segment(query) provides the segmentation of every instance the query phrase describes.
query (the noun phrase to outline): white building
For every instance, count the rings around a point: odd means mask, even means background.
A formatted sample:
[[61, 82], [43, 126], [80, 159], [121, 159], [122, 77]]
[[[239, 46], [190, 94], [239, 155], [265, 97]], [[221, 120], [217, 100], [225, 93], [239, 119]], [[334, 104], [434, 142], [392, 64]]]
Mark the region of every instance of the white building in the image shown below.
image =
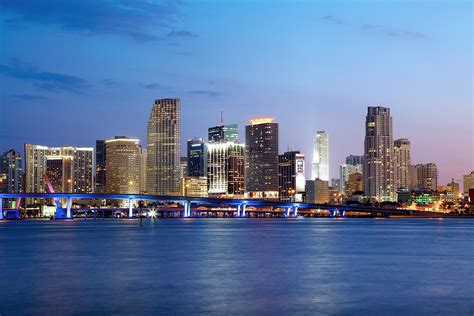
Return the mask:
[[314, 149], [312, 165], [312, 180], [319, 179], [325, 181], [329, 181], [329, 151], [328, 134], [324, 131], [318, 131], [315, 136], [314, 145]]

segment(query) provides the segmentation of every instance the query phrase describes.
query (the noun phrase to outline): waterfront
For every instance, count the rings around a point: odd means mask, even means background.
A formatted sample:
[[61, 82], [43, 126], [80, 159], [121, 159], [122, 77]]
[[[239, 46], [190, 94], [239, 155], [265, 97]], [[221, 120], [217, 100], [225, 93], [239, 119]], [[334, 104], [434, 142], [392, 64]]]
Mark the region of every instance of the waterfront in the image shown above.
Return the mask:
[[163, 313], [182, 314], [199, 313], [222, 314], [440, 314], [472, 315], [474, 286], [474, 221], [469, 219], [197, 219], [145, 220], [142, 228], [136, 220], [12, 221], [0, 221], [0, 268], [2, 272], [0, 292], [0, 314], [148, 314]]

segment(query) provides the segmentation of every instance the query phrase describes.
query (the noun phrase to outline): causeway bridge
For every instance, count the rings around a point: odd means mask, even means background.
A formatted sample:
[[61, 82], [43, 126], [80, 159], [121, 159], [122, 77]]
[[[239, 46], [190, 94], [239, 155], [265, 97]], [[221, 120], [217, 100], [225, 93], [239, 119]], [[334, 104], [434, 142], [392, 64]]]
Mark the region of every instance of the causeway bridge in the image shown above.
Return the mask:
[[[267, 216], [278, 217], [285, 217], [310, 216], [322, 211], [328, 212], [331, 217], [345, 217], [347, 212], [355, 212], [388, 217], [392, 215], [434, 215], [430, 212], [421, 212], [411, 209], [395, 207], [382, 207], [358, 205], [338, 205], [290, 202], [275, 200], [218, 198], [206, 197], [166, 196], [135, 194], [99, 194], [61, 193], [9, 193], [0, 195], [0, 220], [6, 219], [5, 212], [13, 211], [19, 216], [19, 210], [3, 210], [3, 199], [51, 199], [65, 201], [65, 206], [57, 208], [56, 219], [70, 219], [83, 215], [86, 219], [89, 212], [96, 218], [101, 210], [103, 215], [105, 210], [111, 210], [113, 215], [118, 213], [123, 216], [130, 218], [138, 217], [139, 214], [160, 213], [163, 217], [170, 212], [177, 213], [181, 217], [202, 217], [202, 214], [222, 213], [227, 217], [263, 217]], [[107, 200], [126, 201], [128, 208], [121, 208], [73, 207], [73, 202], [82, 200]], [[166, 205], [173, 204], [173, 207], [162, 207], [152, 208], [145, 206], [137, 207], [138, 201], [155, 202]]]

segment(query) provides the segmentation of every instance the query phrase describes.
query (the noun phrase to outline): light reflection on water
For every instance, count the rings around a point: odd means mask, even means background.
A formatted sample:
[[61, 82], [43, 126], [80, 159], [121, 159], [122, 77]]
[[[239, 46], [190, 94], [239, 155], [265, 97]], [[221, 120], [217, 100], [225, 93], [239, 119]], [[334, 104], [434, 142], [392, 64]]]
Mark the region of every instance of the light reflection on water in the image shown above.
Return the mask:
[[286, 220], [282, 219], [171, 219], [167, 220], [146, 220], [141, 228], [136, 221], [100, 220], [0, 222], [0, 314], [145, 314], [168, 313], [181, 314], [200, 313], [223, 314], [398, 314], [415, 313], [471, 315], [474, 310], [474, 221], [467, 219], [430, 220], [426, 219], [347, 219], [341, 220], [323, 219]]

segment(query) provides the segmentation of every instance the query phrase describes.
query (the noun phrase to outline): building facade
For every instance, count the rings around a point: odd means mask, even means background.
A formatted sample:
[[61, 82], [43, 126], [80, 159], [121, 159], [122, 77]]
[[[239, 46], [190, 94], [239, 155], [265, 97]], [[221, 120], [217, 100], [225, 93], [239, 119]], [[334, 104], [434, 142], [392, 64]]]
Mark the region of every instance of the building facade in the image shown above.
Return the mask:
[[278, 175], [278, 142], [279, 138], [278, 129], [278, 125], [273, 118], [264, 117], [250, 120], [251, 125], [246, 126], [246, 150], [245, 189], [247, 198], [260, 198], [277, 199], [279, 190]]
[[331, 197], [329, 188], [328, 181], [324, 181], [319, 179], [313, 180], [306, 180], [306, 202], [309, 203], [326, 204], [330, 202]]
[[289, 201], [302, 202], [305, 189], [305, 164], [304, 155], [298, 151], [293, 151], [287, 152], [278, 156], [279, 162], [279, 198], [283, 201]]
[[196, 138], [188, 140], [187, 145], [187, 177], [205, 177], [207, 172], [206, 163], [207, 162], [206, 155], [206, 147], [204, 142], [202, 138]]
[[344, 189], [345, 195], [349, 197], [353, 195], [357, 192], [358, 193], [363, 192], [363, 177], [362, 173], [353, 173], [349, 175], [348, 179], [345, 183], [345, 187]]
[[213, 127], [208, 128], [208, 141], [209, 143], [213, 143], [232, 142], [237, 143], [239, 142], [238, 131], [238, 125], [236, 124], [231, 124], [227, 125], [221, 124], [221, 125]]
[[329, 181], [329, 138], [328, 134], [324, 131], [318, 131], [315, 136], [314, 143], [314, 148], [312, 166], [312, 180], [316, 179], [320, 179], [324, 181]]
[[245, 190], [245, 178], [244, 174], [245, 170], [245, 145], [232, 142], [225, 142], [221, 143], [207, 143], [207, 174], [208, 192], [210, 196], [233, 197], [243, 197]]
[[474, 171], [470, 171], [472, 172], [469, 174], [463, 175], [463, 190], [464, 194], [468, 194], [469, 193], [469, 189], [474, 189]]
[[364, 147], [364, 165], [363, 170], [364, 182], [364, 190], [365, 194], [368, 198], [379, 202], [390, 201], [395, 201], [396, 197], [394, 185], [393, 164], [393, 142], [392, 119], [389, 108], [383, 107], [368, 107], [366, 119], [366, 129]]
[[95, 188], [95, 192], [102, 194], [106, 193], [106, 149], [105, 140], [96, 140], [96, 167]]
[[364, 161], [364, 156], [358, 155], [350, 155], [346, 157], [345, 162], [346, 164], [353, 165], [363, 165]]
[[138, 139], [133, 139], [123, 136], [116, 136], [115, 139], [107, 140], [105, 141], [107, 154], [106, 161], [106, 192], [110, 194], [139, 194], [140, 167], [140, 158], [141, 150]]
[[409, 188], [410, 184], [410, 180], [409, 178], [410, 172], [409, 170], [411, 162], [410, 155], [410, 141], [404, 138], [402, 139], [398, 139], [394, 141], [394, 157], [393, 161], [394, 167], [394, 175], [395, 189], [405, 189]]
[[437, 191], [438, 185], [438, 169], [436, 163], [429, 163], [425, 164], [417, 164], [416, 167], [418, 184], [417, 187], [420, 190]]
[[180, 151], [180, 140], [181, 108], [180, 99], [167, 98], [155, 100], [150, 116], [147, 129], [147, 190], [148, 194], [159, 195], [176, 195], [179, 193]]
[[25, 192], [36, 192], [40, 193], [46, 191], [46, 184], [44, 178], [46, 171], [46, 164], [48, 157], [57, 156], [68, 156], [72, 157], [72, 193], [94, 193], [94, 148], [90, 147], [51, 147], [29, 144], [25, 144]]
[[208, 197], [207, 181], [207, 177], [186, 177], [182, 179], [181, 180], [181, 188], [180, 186], [181, 194], [182, 196], [193, 197]]
[[[57, 193], [71, 193], [73, 189], [73, 156], [60, 156], [57, 155], [53, 156], [48, 156], [46, 159], [46, 174], [48, 179], [50, 183], [44, 184], [47, 186], [51, 184], [53, 190]], [[48, 187], [44, 188], [47, 192]]]
[[22, 191], [22, 180], [23, 172], [22, 159], [20, 153], [14, 149], [10, 149], [2, 155], [0, 163], [0, 174], [4, 174], [4, 181], [3, 188], [2, 192], [7, 193], [17, 193]]
[[344, 195], [347, 195], [346, 189], [346, 184], [349, 179], [350, 175], [357, 173], [362, 174], [363, 170], [363, 165], [359, 164], [354, 164], [356, 165], [350, 164], [342, 164], [340, 167], [340, 174], [341, 188], [340, 192]]

